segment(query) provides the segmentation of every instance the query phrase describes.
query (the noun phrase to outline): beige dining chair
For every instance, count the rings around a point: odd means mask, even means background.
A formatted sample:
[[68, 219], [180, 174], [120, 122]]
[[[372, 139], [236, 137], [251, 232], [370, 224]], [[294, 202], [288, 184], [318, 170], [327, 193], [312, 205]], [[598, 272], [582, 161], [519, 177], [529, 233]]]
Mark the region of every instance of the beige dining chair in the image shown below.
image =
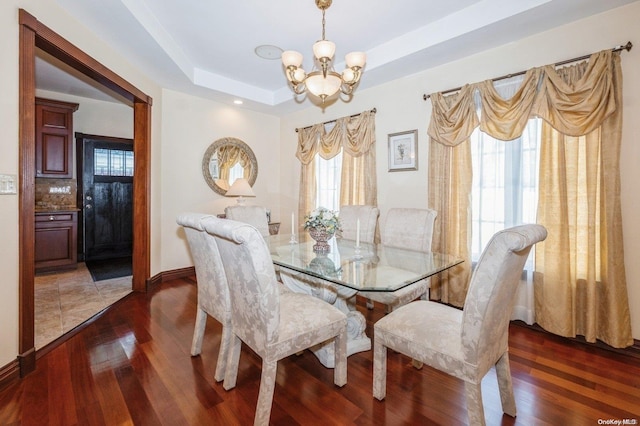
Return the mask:
[[242, 341], [262, 358], [262, 373], [254, 422], [255, 425], [267, 425], [270, 418], [278, 360], [323, 342], [333, 340], [335, 357], [334, 382], [337, 386], [345, 386], [347, 379], [347, 319], [345, 314], [329, 304], [312, 296], [291, 292], [281, 293], [278, 288], [273, 264], [266, 242], [254, 227], [237, 221], [214, 218], [203, 224], [207, 232], [215, 237], [226, 274], [233, 309], [231, 318], [233, 335], [223, 387], [227, 390], [235, 388]]
[[260, 206], [255, 206], [233, 205], [225, 208], [225, 215], [227, 219], [248, 223], [258, 229], [258, 230], [263, 237], [269, 237], [269, 226], [267, 216], [267, 208]]
[[[404, 208], [391, 208], [387, 214], [381, 233], [381, 244], [388, 246], [423, 252], [430, 252], [431, 248], [434, 222], [437, 215], [437, 211], [430, 209]], [[418, 298], [428, 299], [430, 280], [427, 278], [393, 292], [359, 292], [359, 294], [367, 299], [367, 305], [369, 309], [373, 308], [373, 301], [386, 305], [387, 313]]]
[[360, 221], [360, 243], [373, 243], [375, 238], [377, 225], [378, 221], [379, 211], [378, 207], [367, 205], [343, 205], [338, 212], [342, 230], [339, 237], [350, 240], [357, 240], [357, 222]]
[[191, 356], [200, 355], [202, 346], [207, 319], [207, 315], [211, 316], [222, 324], [222, 335], [214, 377], [217, 382], [223, 380], [226, 368], [228, 350], [231, 340], [231, 306], [226, 277], [218, 249], [214, 239], [209, 236], [204, 229], [203, 223], [214, 216], [196, 213], [182, 213], [177, 218], [177, 223], [184, 228], [187, 240], [195, 268], [197, 284], [197, 311], [191, 350]]
[[463, 310], [436, 302], [419, 300], [405, 305], [390, 313], [374, 324], [373, 396], [381, 401], [386, 395], [386, 367], [387, 347], [464, 381], [469, 424], [484, 425], [485, 421], [481, 390], [481, 380], [494, 365], [496, 370], [503, 412], [511, 416], [516, 417], [516, 408], [512, 385], [508, 354], [508, 329], [511, 312], [514, 304], [517, 286], [532, 245], [546, 238], [547, 232], [543, 226], [534, 224], [515, 227], [496, 233], [483, 251], [471, 278]]

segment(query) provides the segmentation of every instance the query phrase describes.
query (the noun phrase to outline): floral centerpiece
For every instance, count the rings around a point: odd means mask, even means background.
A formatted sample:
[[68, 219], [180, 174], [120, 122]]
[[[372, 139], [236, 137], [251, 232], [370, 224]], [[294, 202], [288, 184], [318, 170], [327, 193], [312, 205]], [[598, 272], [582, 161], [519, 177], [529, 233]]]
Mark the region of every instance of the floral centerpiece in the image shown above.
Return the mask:
[[336, 232], [341, 230], [341, 226], [339, 218], [336, 212], [335, 212], [323, 207], [319, 207], [305, 216], [304, 229], [309, 231], [310, 236], [317, 242], [313, 247], [314, 250], [318, 252], [328, 252], [330, 247], [327, 242], [331, 239]]

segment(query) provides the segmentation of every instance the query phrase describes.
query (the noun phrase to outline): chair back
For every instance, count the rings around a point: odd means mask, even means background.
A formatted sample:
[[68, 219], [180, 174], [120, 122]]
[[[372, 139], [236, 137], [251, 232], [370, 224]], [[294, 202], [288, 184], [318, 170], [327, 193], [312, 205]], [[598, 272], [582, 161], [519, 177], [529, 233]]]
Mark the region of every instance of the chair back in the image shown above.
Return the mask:
[[406, 248], [406, 249], [425, 252], [431, 252], [434, 222], [437, 215], [437, 211], [430, 209], [404, 208], [391, 208], [387, 214], [382, 231], [381, 240], [382, 244], [394, 247]]
[[226, 218], [237, 221], [247, 223], [255, 227], [263, 237], [267, 237], [270, 235], [266, 208], [262, 206], [255, 206], [233, 205], [225, 208], [225, 212]]
[[379, 210], [377, 207], [366, 205], [345, 205], [340, 208], [339, 214], [342, 230], [341, 237], [350, 240], [356, 240], [357, 221], [360, 220], [360, 241], [363, 243], [374, 243], [376, 228], [378, 222]]
[[199, 306], [223, 324], [230, 315], [231, 307], [227, 281], [219, 251], [215, 240], [206, 233], [203, 224], [214, 216], [196, 213], [182, 213], [177, 218], [177, 223], [184, 228], [196, 272], [198, 297]]
[[279, 291], [273, 263], [265, 240], [253, 226], [233, 220], [213, 218], [204, 223], [205, 230], [215, 237], [225, 270], [233, 309], [231, 321], [234, 333], [256, 352], [263, 353], [270, 343], [277, 340], [280, 316]]
[[513, 227], [496, 233], [483, 251], [471, 278], [464, 307], [461, 334], [464, 359], [474, 365], [484, 365], [487, 369], [507, 350], [509, 321], [521, 275], [532, 245], [547, 238], [547, 231], [542, 225], [530, 224]]

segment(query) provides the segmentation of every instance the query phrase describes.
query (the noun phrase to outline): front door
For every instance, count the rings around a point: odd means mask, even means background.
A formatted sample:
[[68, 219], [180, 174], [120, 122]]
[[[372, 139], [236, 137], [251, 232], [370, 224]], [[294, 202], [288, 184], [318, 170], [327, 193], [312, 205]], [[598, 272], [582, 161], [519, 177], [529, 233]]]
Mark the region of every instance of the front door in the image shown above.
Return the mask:
[[82, 199], [82, 228], [80, 233], [84, 261], [131, 256], [133, 236], [133, 179], [134, 161], [132, 140], [77, 134], [78, 153], [82, 161], [82, 181], [78, 194]]

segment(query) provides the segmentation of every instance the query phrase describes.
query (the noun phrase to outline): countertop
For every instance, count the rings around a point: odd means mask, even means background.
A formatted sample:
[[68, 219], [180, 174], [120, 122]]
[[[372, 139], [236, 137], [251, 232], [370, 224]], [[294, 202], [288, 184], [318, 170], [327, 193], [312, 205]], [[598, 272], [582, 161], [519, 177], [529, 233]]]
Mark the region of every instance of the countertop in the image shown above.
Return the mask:
[[39, 206], [35, 208], [35, 213], [38, 214], [43, 214], [63, 212], [76, 212], [81, 210], [74, 206]]

